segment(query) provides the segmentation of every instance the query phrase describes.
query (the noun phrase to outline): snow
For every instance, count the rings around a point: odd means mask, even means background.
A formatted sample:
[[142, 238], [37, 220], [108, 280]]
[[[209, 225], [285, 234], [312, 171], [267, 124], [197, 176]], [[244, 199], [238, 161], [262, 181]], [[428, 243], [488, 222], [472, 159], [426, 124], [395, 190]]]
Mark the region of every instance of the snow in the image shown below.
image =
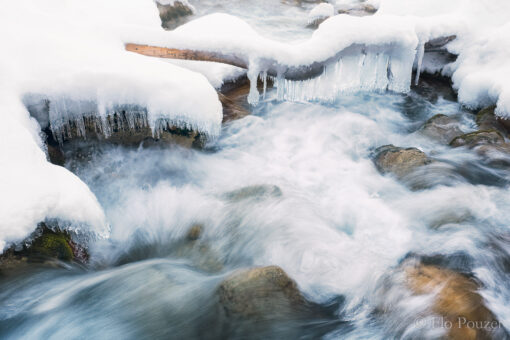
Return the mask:
[[438, 20], [451, 22], [455, 28], [441, 33], [445, 36], [455, 33], [456, 39], [447, 45], [448, 51], [458, 55], [457, 61], [442, 68], [435, 67], [440, 63], [441, 56], [435, 55], [424, 59], [429, 61], [425, 66], [424, 71], [441, 71], [445, 75], [451, 76], [454, 88], [458, 91], [459, 101], [464, 105], [471, 108], [479, 108], [490, 105], [497, 104], [496, 114], [510, 119], [510, 2], [503, 0], [454, 0], [450, 1], [428, 0], [405, 1], [399, 0], [383, 0], [376, 16], [395, 15], [404, 16], [418, 23], [421, 31], [432, 30], [441, 31], [441, 27], [434, 27], [434, 23]]
[[0, 155], [1, 162], [0, 189], [3, 195], [0, 204], [0, 251], [10, 243], [20, 241], [31, 233], [39, 222], [54, 218], [70, 228], [105, 236], [109, 228], [103, 211], [93, 194], [81, 180], [64, 168], [47, 163], [37, 124], [29, 115], [22, 101], [28, 98], [47, 98], [50, 102], [50, 117], [53, 130], [58, 132], [65, 122], [90, 114], [104, 118], [110, 112], [123, 107], [144, 108], [148, 113], [149, 121], [154, 129], [161, 118], [180, 126], [192, 127], [214, 137], [219, 133], [222, 119], [222, 108], [215, 90], [204, 76], [158, 59], [138, 55], [124, 50], [124, 43], [135, 40], [148, 40], [150, 36], [164, 33], [156, 6], [149, 0], [121, 1], [30, 0], [5, 2], [0, 5], [0, 22], [2, 34], [0, 38], [3, 48], [0, 57], [0, 125], [1, 132]]
[[334, 6], [328, 3], [321, 3], [313, 8], [310, 12], [308, 18], [308, 19], [309, 24], [312, 23], [316, 22], [320, 20], [325, 19], [334, 15], [335, 11]]
[[234, 81], [243, 76], [248, 72], [244, 69], [231, 65], [213, 62], [184, 60], [176, 59], [165, 59], [165, 61], [178, 66], [203, 74], [215, 89], [220, 89], [223, 84], [227, 82]]

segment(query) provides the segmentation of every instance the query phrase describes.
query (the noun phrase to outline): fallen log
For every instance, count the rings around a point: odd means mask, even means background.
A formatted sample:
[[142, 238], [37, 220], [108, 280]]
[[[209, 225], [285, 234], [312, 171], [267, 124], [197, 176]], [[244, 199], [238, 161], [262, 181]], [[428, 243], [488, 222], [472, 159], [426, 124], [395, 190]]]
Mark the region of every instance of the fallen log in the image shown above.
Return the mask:
[[176, 59], [200, 61], [204, 61], [217, 62], [231, 65], [246, 69], [248, 68], [248, 65], [244, 62], [232, 56], [227, 56], [215, 53], [182, 49], [177, 49], [128, 43], [125, 46], [125, 50], [148, 56], [163, 58]]
[[[182, 49], [169, 48], [131, 43], [127, 43], [124, 48], [128, 51], [133, 52], [147, 56], [163, 58], [202, 61], [216, 62], [236, 66], [245, 69], [249, 67], [248, 62], [234, 55], [225, 55], [220, 53]], [[274, 61], [267, 71], [267, 75], [274, 77], [280, 75], [286, 79], [293, 80], [304, 80], [316, 77], [322, 74], [326, 62], [317, 62], [307, 66], [293, 67], [288, 67], [276, 64]]]
[[[133, 52], [147, 56], [162, 58], [216, 62], [231, 65], [245, 69], [249, 68], [248, 56], [238, 56], [234, 54], [224, 54], [217, 52], [183, 49], [170, 48], [130, 43], [126, 43], [124, 48], [128, 51]], [[263, 60], [266, 66], [267, 75], [274, 77], [280, 76], [289, 80], [306, 80], [322, 75], [326, 65], [336, 61], [342, 56], [363, 51], [363, 45], [358, 44], [354, 44], [340, 51], [335, 55], [323, 61], [314, 62], [310, 65], [292, 66], [282, 65], [274, 60]], [[444, 37], [430, 40], [425, 44], [424, 49], [425, 53], [438, 51], [445, 52], [445, 45], [457, 37], [453, 36]]]

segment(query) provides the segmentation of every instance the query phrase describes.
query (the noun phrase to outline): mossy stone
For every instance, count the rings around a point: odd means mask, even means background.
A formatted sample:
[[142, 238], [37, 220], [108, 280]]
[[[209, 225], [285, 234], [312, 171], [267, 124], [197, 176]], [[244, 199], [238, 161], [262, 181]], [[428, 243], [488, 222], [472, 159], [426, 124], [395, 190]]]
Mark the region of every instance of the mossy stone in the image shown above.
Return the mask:
[[56, 232], [46, 229], [40, 237], [36, 238], [28, 250], [30, 256], [46, 257], [55, 258], [65, 261], [72, 261], [74, 257], [72, 249], [70, 245], [70, 237], [66, 233], [62, 232]]

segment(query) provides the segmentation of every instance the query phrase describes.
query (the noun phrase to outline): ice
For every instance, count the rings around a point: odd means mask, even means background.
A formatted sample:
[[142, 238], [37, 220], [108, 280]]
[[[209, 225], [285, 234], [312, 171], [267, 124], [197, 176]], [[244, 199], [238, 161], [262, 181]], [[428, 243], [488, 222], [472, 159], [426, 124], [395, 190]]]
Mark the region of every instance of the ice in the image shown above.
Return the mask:
[[275, 83], [278, 89], [278, 96], [281, 100], [300, 101], [335, 101], [341, 94], [360, 91], [382, 91], [389, 90], [397, 92], [405, 92], [409, 90], [414, 57], [414, 51], [410, 51], [389, 45], [390, 46], [370, 47], [355, 46], [346, 51], [337, 62], [326, 66], [324, 73], [319, 77], [308, 80], [299, 81], [283, 80]]

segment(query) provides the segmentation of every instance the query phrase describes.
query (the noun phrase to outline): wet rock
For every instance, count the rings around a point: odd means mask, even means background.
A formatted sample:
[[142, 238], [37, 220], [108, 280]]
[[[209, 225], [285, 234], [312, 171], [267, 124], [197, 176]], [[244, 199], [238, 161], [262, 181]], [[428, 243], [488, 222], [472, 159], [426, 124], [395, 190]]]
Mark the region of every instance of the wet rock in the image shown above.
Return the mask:
[[276, 315], [292, 314], [304, 305], [305, 301], [298, 289], [296, 284], [279, 266], [270, 266], [266, 267], [259, 267], [236, 272], [221, 283], [218, 289], [220, 303], [228, 316], [232, 315], [241, 317], [260, 318], [267, 318]]
[[187, 239], [191, 241], [195, 241], [199, 239], [203, 232], [203, 226], [200, 224], [196, 224], [192, 226], [188, 232], [187, 237]]
[[23, 245], [17, 246], [12, 246], [5, 251], [0, 257], [0, 269], [14, 269], [19, 266], [28, 263], [35, 262], [42, 263], [53, 260], [58, 260], [66, 262], [76, 262], [84, 264], [88, 261], [89, 256], [86, 248], [73, 241], [69, 232], [56, 228], [50, 228], [43, 223], [41, 223], [36, 230]]
[[[461, 339], [465, 340], [474, 339], [491, 339], [503, 332], [500, 327], [501, 327], [493, 314], [486, 306], [482, 297], [478, 292], [480, 285], [473, 279], [462, 274], [432, 265], [417, 264], [405, 266], [406, 281], [408, 286], [414, 294], [418, 295], [431, 294], [436, 294], [432, 307], [432, 311], [444, 318], [444, 322], [448, 321], [452, 324], [451, 328], [447, 329], [449, 339]], [[487, 327], [479, 327], [479, 325], [491, 325]]]
[[504, 124], [507, 124], [504, 120], [500, 118], [495, 115], [495, 106], [490, 106], [479, 111], [476, 116], [476, 122], [480, 130], [484, 131], [485, 130], [489, 131], [490, 130], [496, 130], [504, 135], [508, 135], [508, 131]]
[[[251, 114], [251, 108], [247, 100], [250, 90], [250, 84], [247, 77], [244, 76], [232, 81], [225, 82], [222, 86], [218, 94], [223, 107], [223, 123], [242, 118], [250, 114]], [[264, 90], [264, 85], [262, 80], [258, 79], [257, 82], [257, 88], [261, 94]], [[273, 87], [273, 81], [268, 78], [266, 82], [266, 90]]]
[[442, 114], [437, 114], [428, 120], [424, 125], [421, 130], [422, 134], [441, 143], [445, 144], [449, 143], [455, 138], [465, 133], [459, 127], [459, 122], [452, 118]]
[[[432, 103], [436, 103], [441, 98], [451, 101], [457, 101], [457, 95], [452, 86], [451, 79], [438, 74], [421, 73], [419, 79], [418, 85], [412, 85], [412, 90]], [[449, 63], [455, 61], [455, 57], [448, 56], [438, 52], [430, 52], [425, 54], [424, 58], [431, 57], [431, 53], [443, 55], [445, 59], [444, 62]], [[413, 78], [417, 75], [413, 74]]]
[[337, 314], [343, 302], [341, 298], [328, 305], [319, 305], [306, 300], [301, 294], [295, 282], [279, 266], [266, 266], [247, 269], [236, 271], [221, 282], [217, 290], [219, 323], [224, 331], [224, 338], [247, 339], [319, 339], [329, 332], [339, 328], [340, 324], [345, 324]]
[[423, 152], [416, 148], [404, 148], [391, 145], [386, 145], [375, 149], [375, 155], [374, 162], [378, 170], [382, 173], [391, 173], [400, 178], [404, 177], [420, 167], [431, 163], [433, 161]]
[[271, 197], [278, 197], [282, 196], [282, 191], [278, 186], [272, 185], [252, 185], [254, 186], [249, 186], [236, 190], [229, 192], [225, 194], [225, 198], [229, 200], [234, 202], [238, 202], [247, 199], [255, 199], [259, 200]]
[[477, 131], [470, 133], [461, 135], [453, 139], [449, 144], [454, 147], [459, 147], [464, 146], [469, 148], [473, 148], [482, 145], [503, 145], [505, 142], [505, 140], [501, 133], [495, 130], [487, 130], [483, 131]]
[[230, 97], [220, 93], [218, 95], [223, 107], [223, 123], [234, 120], [240, 119], [250, 114], [250, 112], [246, 106], [242, 101], [235, 99], [235, 96]]
[[156, 2], [156, 3], [162, 23], [162, 27], [167, 28], [174, 28], [181, 24], [185, 22], [184, 19], [189, 16], [193, 15], [194, 11], [193, 7], [189, 4], [187, 0], [183, 0], [181, 1], [175, 1], [166, 3], [163, 1]]

